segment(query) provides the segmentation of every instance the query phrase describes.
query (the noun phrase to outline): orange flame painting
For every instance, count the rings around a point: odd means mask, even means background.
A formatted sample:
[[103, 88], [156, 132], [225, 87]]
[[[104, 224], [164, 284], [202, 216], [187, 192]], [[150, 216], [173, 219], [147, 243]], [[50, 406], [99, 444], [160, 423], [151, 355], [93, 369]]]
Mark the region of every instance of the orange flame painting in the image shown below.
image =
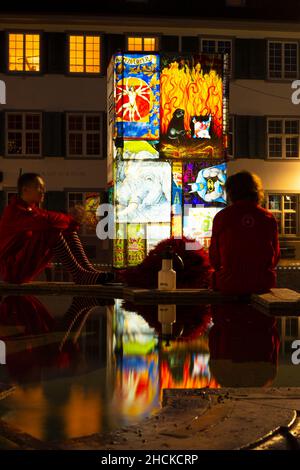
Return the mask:
[[[223, 127], [223, 87], [222, 70], [217, 61], [206, 62], [203, 56], [198, 56], [198, 59], [192, 57], [188, 58], [175, 58], [163, 60], [160, 81], [161, 97], [160, 110], [162, 143], [161, 152], [167, 157], [180, 157], [185, 156], [222, 158], [222, 153]], [[207, 131], [196, 135], [193, 124], [198, 118], [200, 127], [204, 128], [204, 119], [208, 120], [206, 126]]]

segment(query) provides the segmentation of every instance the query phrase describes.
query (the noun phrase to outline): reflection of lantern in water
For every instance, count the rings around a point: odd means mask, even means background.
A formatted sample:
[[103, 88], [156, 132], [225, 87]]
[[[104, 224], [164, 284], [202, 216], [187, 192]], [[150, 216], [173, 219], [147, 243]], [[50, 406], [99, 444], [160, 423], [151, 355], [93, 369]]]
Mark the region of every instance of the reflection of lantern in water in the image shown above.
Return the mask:
[[145, 356], [124, 356], [117, 372], [117, 377], [114, 400], [115, 404], [120, 410], [123, 416], [127, 419], [144, 416], [150, 413], [152, 409], [158, 406], [158, 391], [159, 387], [158, 364], [158, 353], [153, 353]]

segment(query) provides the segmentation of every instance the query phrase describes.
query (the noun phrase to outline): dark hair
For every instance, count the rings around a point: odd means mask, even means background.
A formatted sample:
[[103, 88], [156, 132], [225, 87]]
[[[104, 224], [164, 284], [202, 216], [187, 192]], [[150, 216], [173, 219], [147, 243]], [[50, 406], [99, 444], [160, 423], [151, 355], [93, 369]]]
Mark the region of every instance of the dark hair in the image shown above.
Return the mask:
[[17, 185], [18, 189], [18, 193], [20, 196], [24, 187], [29, 185], [35, 181], [37, 177], [41, 177], [41, 175], [37, 173], [25, 173], [21, 175], [20, 175], [18, 179]]
[[262, 203], [264, 198], [264, 194], [262, 186], [262, 182], [258, 176], [250, 172], [246, 171], [242, 171], [230, 176], [227, 180], [225, 186], [229, 200], [233, 203], [239, 200], [249, 200], [254, 201], [260, 204]]

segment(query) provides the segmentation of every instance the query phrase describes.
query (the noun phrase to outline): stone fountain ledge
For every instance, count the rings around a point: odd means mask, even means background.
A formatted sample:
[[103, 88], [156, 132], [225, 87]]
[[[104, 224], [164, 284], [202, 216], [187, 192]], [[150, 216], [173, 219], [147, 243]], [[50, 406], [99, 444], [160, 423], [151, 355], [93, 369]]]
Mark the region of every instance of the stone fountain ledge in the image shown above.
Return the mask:
[[101, 450], [105, 451], [150, 450], [208, 450], [279, 449], [283, 450], [300, 449], [300, 388], [226, 388], [222, 389], [190, 389], [186, 390], [164, 389], [163, 406], [159, 412], [136, 425], [129, 426], [104, 434], [94, 434], [64, 441], [43, 442], [0, 420], [0, 449], [12, 449], [33, 450], [37, 449], [60, 450]]
[[[157, 289], [141, 289], [125, 287], [121, 285], [78, 285], [71, 282], [54, 282], [32, 281], [32, 282], [21, 284], [11, 284], [0, 282], [0, 295], [10, 295], [34, 294], [38, 295], [47, 294], [59, 295], [94, 296], [104, 299], [112, 299], [116, 298], [123, 299], [138, 304], [148, 304], [156, 305], [160, 303], [174, 303], [179, 305], [206, 304], [220, 304], [240, 301], [238, 297], [233, 295], [224, 295], [219, 292], [213, 291], [209, 289], [177, 289], [174, 291], [161, 291]], [[260, 295], [255, 294], [251, 296], [251, 304], [256, 308], [270, 314], [287, 315], [300, 315], [300, 293], [291, 289], [281, 288], [272, 288], [269, 293]]]
[[[233, 389], [226, 389], [164, 390], [163, 407], [157, 414], [146, 419], [137, 425], [125, 427], [107, 434], [95, 434], [90, 436], [68, 440], [62, 443], [57, 442], [53, 443], [57, 449], [70, 449], [119, 450], [123, 451], [130, 450], [235, 450], [258, 448], [265, 443], [272, 443], [274, 438], [281, 438], [281, 449], [300, 448], [300, 431], [299, 438], [293, 437], [291, 431], [298, 422], [298, 414], [296, 410], [300, 410], [300, 388], [260, 389]], [[282, 433], [286, 434], [291, 439], [286, 439]]]

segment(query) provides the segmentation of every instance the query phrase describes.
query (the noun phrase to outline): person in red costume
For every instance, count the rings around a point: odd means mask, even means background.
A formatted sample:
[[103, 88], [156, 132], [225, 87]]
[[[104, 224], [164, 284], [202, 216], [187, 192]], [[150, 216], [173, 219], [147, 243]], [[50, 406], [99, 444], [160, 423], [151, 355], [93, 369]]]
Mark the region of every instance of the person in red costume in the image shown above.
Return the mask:
[[12, 198], [11, 202], [4, 210], [0, 222], [0, 276], [4, 282], [19, 284], [29, 282], [45, 268], [54, 255], [61, 261], [64, 266], [72, 275], [75, 284], [102, 284], [112, 280], [112, 273], [101, 272], [96, 270], [87, 258], [77, 233], [82, 216], [79, 210], [74, 210], [73, 215], [42, 209], [40, 206], [44, 199], [45, 183], [40, 175], [36, 173], [23, 173], [18, 180], [18, 194]]
[[229, 177], [226, 183], [227, 196], [231, 204], [216, 215], [213, 223], [211, 243], [209, 251], [210, 262], [214, 269], [213, 280], [213, 288], [226, 294], [248, 295], [252, 293], [264, 293], [276, 286], [276, 275], [275, 268], [278, 262], [280, 254], [277, 223], [272, 213], [261, 207], [264, 195], [260, 179], [255, 175], [246, 171], [242, 171]]

